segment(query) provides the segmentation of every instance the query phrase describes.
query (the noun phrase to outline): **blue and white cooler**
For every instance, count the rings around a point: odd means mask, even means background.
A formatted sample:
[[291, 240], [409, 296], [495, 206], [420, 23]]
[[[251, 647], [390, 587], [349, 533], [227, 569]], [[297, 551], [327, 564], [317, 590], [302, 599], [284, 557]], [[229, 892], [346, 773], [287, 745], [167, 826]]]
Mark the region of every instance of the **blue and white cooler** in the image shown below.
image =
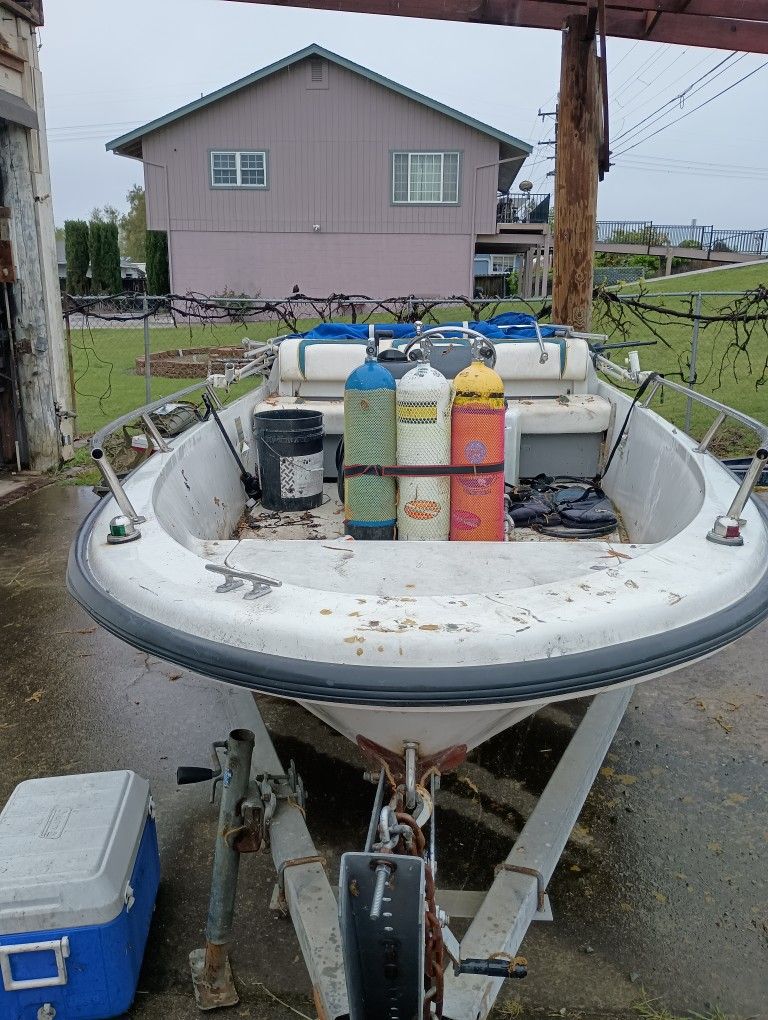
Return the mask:
[[104, 1020], [127, 1011], [134, 998], [160, 877], [159, 855], [153, 806], [147, 781], [130, 771], [111, 772], [30, 780], [18, 786], [0, 815], [0, 1019], [5, 1020]]

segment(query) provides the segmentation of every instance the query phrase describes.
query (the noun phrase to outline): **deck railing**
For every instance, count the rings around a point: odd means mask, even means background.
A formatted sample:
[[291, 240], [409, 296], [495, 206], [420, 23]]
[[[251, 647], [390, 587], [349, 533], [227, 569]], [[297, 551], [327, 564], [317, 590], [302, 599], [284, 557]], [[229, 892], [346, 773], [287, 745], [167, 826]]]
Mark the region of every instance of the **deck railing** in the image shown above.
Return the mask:
[[718, 228], [712, 225], [660, 224], [649, 221], [597, 221], [596, 240], [597, 244], [636, 245], [646, 249], [662, 247], [685, 248], [711, 253], [730, 252], [738, 254], [768, 255], [768, 228], [750, 229]]
[[[656, 223], [648, 220], [630, 221], [602, 220], [597, 222], [595, 239], [597, 244], [611, 244], [624, 247], [635, 246], [649, 252], [651, 248], [687, 248], [700, 253], [733, 253], [741, 255], [768, 256], [768, 226], [754, 229], [724, 228], [712, 225]], [[552, 196], [541, 194], [521, 193], [504, 195], [497, 197], [497, 224], [520, 223], [548, 223]]]
[[497, 198], [497, 223], [548, 223], [551, 199], [549, 194], [520, 193], [503, 195]]

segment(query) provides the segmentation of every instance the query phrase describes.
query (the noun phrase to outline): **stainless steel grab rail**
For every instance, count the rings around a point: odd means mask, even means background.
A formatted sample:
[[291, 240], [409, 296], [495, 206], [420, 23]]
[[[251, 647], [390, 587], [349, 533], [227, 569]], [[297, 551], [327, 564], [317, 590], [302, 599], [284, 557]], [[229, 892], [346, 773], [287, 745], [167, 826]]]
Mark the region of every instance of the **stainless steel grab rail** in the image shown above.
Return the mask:
[[[677, 392], [718, 412], [716, 428], [708, 430], [697, 448], [698, 452], [705, 452], [721, 424], [728, 418], [738, 422], [755, 433], [759, 437], [761, 449], [768, 450], [768, 425], [712, 398], [662, 376], [656, 376], [643, 406], [647, 406], [653, 395], [661, 387]], [[633, 374], [613, 363], [602, 355], [594, 354], [593, 359], [596, 369], [638, 387], [652, 372]]]
[[[727, 511], [717, 517], [713, 527], [707, 535], [709, 540], [722, 545], [740, 546], [744, 543], [739, 530], [746, 522], [741, 516], [747, 501], [751, 497], [768, 459], [768, 426], [746, 414], [681, 384], [657, 375], [652, 381], [642, 406], [647, 409], [653, 397], [661, 387], [683, 394], [687, 399], [698, 402], [716, 412], [715, 418], [696, 447], [696, 453], [706, 453], [717, 432], [727, 419], [731, 419], [757, 435], [758, 445], [750, 464]], [[614, 378], [638, 387], [654, 373], [647, 372], [630, 372], [614, 364], [602, 355], [594, 354], [593, 361], [595, 368]]]

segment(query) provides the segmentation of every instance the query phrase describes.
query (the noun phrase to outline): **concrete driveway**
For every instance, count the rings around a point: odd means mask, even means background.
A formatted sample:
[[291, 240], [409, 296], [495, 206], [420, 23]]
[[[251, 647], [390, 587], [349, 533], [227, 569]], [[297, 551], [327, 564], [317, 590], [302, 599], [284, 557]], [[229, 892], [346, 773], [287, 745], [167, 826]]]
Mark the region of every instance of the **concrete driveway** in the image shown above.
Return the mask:
[[[550, 887], [555, 923], [535, 925], [524, 945], [530, 977], [505, 989], [499, 1000], [507, 1016], [626, 1017], [643, 994], [680, 1013], [719, 1009], [743, 1017], [768, 1018], [768, 768], [768, 629], [765, 625], [724, 652], [674, 675], [638, 688]], [[207, 764], [209, 742], [224, 737], [232, 724], [226, 688], [133, 650], [99, 629], [68, 597], [63, 580], [69, 542], [94, 498], [88, 490], [51, 486], [0, 511], [0, 748], [0, 803], [24, 778], [130, 767], [150, 779], [157, 800], [164, 878], [133, 1017], [172, 1020], [196, 1016], [187, 969], [188, 951], [202, 944], [216, 814], [203, 787], [175, 788], [174, 776], [178, 764]], [[441, 885], [485, 888], [535, 801], [586, 705], [575, 702], [547, 710], [483, 746], [444, 784], [440, 799]], [[356, 749], [291, 703], [260, 699], [262, 711], [283, 760], [294, 757], [309, 789], [309, 825], [335, 876], [341, 851], [361, 846], [373, 792], [363, 780]], [[316, 1017], [293, 928], [266, 910], [275, 879], [270, 856], [248, 856], [242, 861], [234, 965], [242, 995], [241, 1006], [221, 1012], [221, 1017], [266, 1018]]]

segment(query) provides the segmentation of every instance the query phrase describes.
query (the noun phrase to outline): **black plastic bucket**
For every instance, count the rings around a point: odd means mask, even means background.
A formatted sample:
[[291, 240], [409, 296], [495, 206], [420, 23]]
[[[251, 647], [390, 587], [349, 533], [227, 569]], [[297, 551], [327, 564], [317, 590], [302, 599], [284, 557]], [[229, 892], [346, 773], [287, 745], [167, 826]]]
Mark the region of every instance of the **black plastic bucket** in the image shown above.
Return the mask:
[[306, 510], [320, 506], [323, 499], [323, 416], [321, 412], [291, 408], [258, 412], [254, 414], [254, 429], [262, 490], [262, 506], [267, 510], [285, 511]]

